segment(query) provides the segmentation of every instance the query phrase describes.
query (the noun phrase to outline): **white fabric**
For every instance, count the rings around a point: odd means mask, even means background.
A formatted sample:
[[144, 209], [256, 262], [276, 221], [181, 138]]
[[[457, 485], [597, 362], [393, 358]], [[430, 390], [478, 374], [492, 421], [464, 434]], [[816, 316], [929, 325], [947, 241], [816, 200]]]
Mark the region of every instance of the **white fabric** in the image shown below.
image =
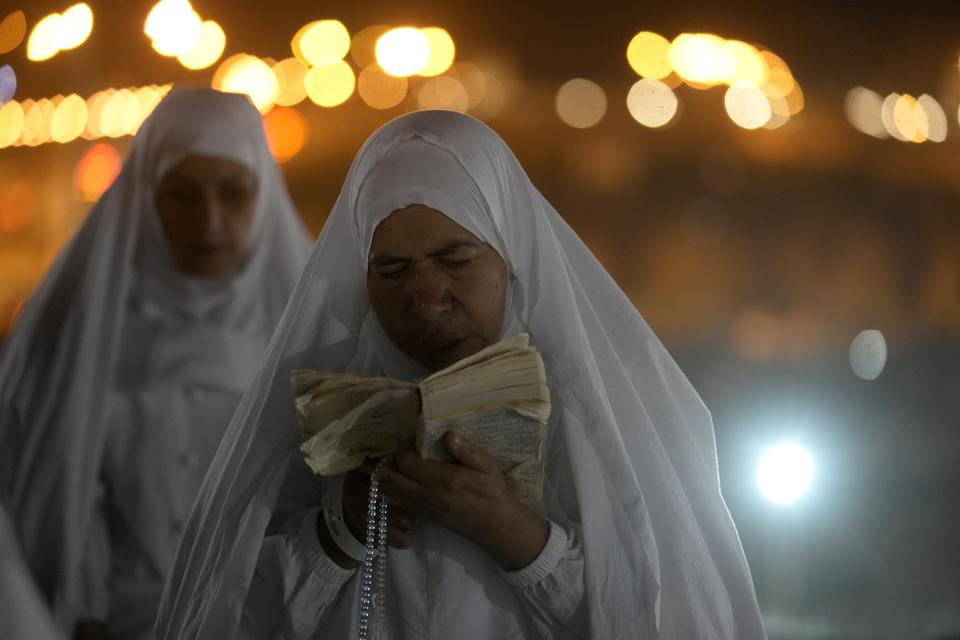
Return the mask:
[[[245, 97], [202, 89], [175, 89], [157, 107], [140, 129], [118, 178], [91, 211], [25, 308], [0, 361], [0, 484], [29, 565], [63, 629], [71, 629], [75, 618], [110, 605], [96, 589], [126, 572], [141, 575], [141, 583], [114, 583], [122, 599], [114, 604], [151, 601], [155, 611], [164, 575], [173, 559], [177, 535], [169, 529], [174, 518], [185, 518], [209, 460], [238, 400], [253, 374], [309, 253], [310, 242], [267, 147], [260, 116]], [[192, 278], [178, 269], [168, 248], [154, 205], [154, 187], [170, 168], [189, 154], [218, 157], [244, 164], [256, 178], [257, 188], [246, 262], [235, 275], [218, 279]], [[185, 473], [172, 455], [189, 455], [193, 473]], [[191, 398], [197, 391], [210, 393], [206, 398]]]
[[[711, 417], [701, 400], [633, 306], [564, 221], [532, 185], [510, 150], [494, 132], [472, 118], [451, 112], [425, 111], [401, 117], [378, 130], [360, 151], [270, 346], [267, 359], [236, 413], [194, 507], [158, 619], [158, 638], [234, 637], [252, 584], [274, 569], [273, 583], [301, 592], [302, 569], [316, 560], [303, 542], [298, 552], [289, 532], [277, 526], [292, 512], [320, 503], [321, 485], [301, 461], [289, 382], [290, 369], [300, 367], [417, 377], [424, 371], [388, 343], [365, 294], [366, 254], [375, 224], [400, 204], [420, 203], [437, 208], [499, 250], [508, 266], [511, 287], [504, 336], [525, 329], [543, 356], [553, 399], [543, 514], [576, 537], [583, 562], [580, 586], [555, 586], [554, 592], [579, 597], [572, 609], [583, 608], [590, 638], [713, 638], [751, 640], [765, 637], [749, 573], [733, 523], [721, 497]], [[512, 592], [524, 611], [498, 601], [508, 582], [492, 575], [491, 562], [460, 538], [426, 522], [416, 533], [417, 545], [409, 554], [394, 553], [389, 573], [398, 586], [392, 609], [398, 637], [478, 637], [477, 624], [487, 637], [500, 637], [483, 623], [512, 616], [510, 630], [539, 628], [533, 598]], [[323, 602], [339, 603], [321, 616], [318, 605], [287, 603], [284, 616], [322, 624], [313, 637], [348, 637], [351, 592], [343, 591], [350, 577], [313, 566], [318, 589], [328, 590]], [[423, 576], [447, 578], [418, 605], [417, 596], [401, 600], [423, 584]], [[440, 628], [417, 627], [418, 606], [446, 621]], [[462, 569], [487, 564], [480, 576]]]
[[20, 554], [19, 544], [5, 510], [0, 503], [0, 620], [3, 626], [1, 635], [8, 640], [57, 640], [64, 637], [57, 630], [47, 609]]

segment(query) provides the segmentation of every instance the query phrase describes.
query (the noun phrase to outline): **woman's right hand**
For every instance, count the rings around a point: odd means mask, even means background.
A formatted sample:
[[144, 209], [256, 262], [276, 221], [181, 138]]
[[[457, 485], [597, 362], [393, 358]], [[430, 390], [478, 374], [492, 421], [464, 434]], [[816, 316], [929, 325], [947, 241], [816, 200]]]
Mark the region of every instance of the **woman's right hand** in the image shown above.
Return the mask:
[[[344, 519], [351, 532], [361, 543], [365, 543], [366, 533], [366, 520], [368, 504], [370, 478], [379, 461], [375, 459], [367, 459], [361, 467], [347, 472], [344, 477], [342, 498]], [[387, 543], [390, 547], [401, 549], [410, 548], [413, 544], [412, 530], [415, 524], [415, 517], [397, 506], [390, 505], [388, 518]]]

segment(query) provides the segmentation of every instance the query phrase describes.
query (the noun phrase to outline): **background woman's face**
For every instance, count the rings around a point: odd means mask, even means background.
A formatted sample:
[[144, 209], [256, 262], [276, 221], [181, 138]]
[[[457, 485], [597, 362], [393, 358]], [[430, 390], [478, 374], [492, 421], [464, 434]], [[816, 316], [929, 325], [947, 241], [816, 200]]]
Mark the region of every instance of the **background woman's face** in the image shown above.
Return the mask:
[[172, 254], [178, 266], [189, 274], [202, 277], [222, 277], [235, 272], [241, 267], [246, 257], [248, 236], [252, 222], [257, 189], [256, 177], [243, 165], [226, 159], [190, 154], [169, 170], [156, 187], [155, 204]]
[[373, 236], [368, 262], [367, 287], [372, 306], [389, 338], [405, 353], [433, 373], [498, 341], [503, 322], [507, 284], [507, 270], [503, 260], [496, 251], [442, 213], [422, 205], [413, 205], [394, 212], [377, 226]]

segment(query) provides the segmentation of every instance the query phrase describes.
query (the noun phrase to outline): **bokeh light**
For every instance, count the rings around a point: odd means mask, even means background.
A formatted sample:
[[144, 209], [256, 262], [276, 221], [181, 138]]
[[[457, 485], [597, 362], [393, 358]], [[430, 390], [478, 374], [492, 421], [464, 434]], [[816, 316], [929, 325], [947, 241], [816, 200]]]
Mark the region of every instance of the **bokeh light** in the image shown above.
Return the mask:
[[723, 39], [713, 34], [693, 34], [685, 33], [677, 36], [670, 45], [668, 56], [671, 65], [677, 74], [686, 81], [706, 87], [725, 81], [733, 75], [733, 61]]
[[300, 29], [291, 41], [291, 47], [294, 54], [310, 65], [319, 67], [332, 65], [345, 57], [349, 50], [351, 42], [350, 34], [344, 25], [338, 20], [321, 20], [312, 22]]
[[399, 27], [391, 30], [383, 34], [376, 42], [375, 50], [377, 62], [387, 73], [397, 76], [411, 76], [419, 73], [426, 68], [430, 60], [430, 44], [426, 36], [418, 29], [411, 27]]
[[15, 96], [17, 85], [17, 79], [14, 69], [9, 65], [2, 65], [0, 68], [0, 106], [10, 101]]
[[193, 70], [200, 70], [213, 65], [223, 54], [226, 44], [226, 36], [220, 25], [216, 21], [208, 20], [201, 23], [201, 29], [198, 39], [190, 49], [177, 55], [177, 59], [184, 67]]
[[606, 114], [607, 106], [607, 99], [603, 88], [588, 79], [577, 78], [563, 84], [556, 95], [555, 104], [556, 110], [560, 118], [568, 125], [577, 128], [588, 128], [594, 126], [600, 122]]
[[908, 94], [904, 94], [899, 97], [894, 104], [892, 114], [894, 126], [905, 141], [918, 142], [923, 142], [925, 139], [921, 133], [917, 118], [916, 99]]
[[114, 138], [134, 134], [138, 129], [140, 122], [140, 106], [136, 95], [128, 87], [112, 93], [104, 104], [100, 114], [99, 129], [102, 135]]
[[[54, 101], [45, 97], [37, 101], [24, 101], [26, 120], [23, 135], [21, 139], [22, 143], [28, 146], [36, 146], [47, 142], [51, 140], [50, 127], [56, 108]], [[30, 103], [29, 111], [25, 106]]]
[[773, 114], [769, 100], [762, 90], [751, 84], [737, 84], [728, 88], [724, 97], [724, 102], [727, 113], [733, 122], [742, 128], [750, 130], [762, 127], [769, 122]]
[[313, 103], [323, 107], [334, 107], [346, 102], [354, 92], [356, 81], [355, 74], [348, 63], [342, 60], [332, 65], [311, 68], [307, 73], [304, 80], [307, 95]]
[[918, 119], [923, 121], [925, 126], [922, 129], [920, 133], [930, 141], [939, 143], [945, 141], [947, 134], [947, 118], [945, 112], [937, 100], [928, 94], [923, 94], [917, 100]]
[[86, 131], [82, 137], [86, 139], [93, 139], [98, 138], [104, 135], [100, 128], [100, 122], [103, 109], [109, 98], [115, 90], [109, 88], [108, 90], [98, 91], [87, 99], [87, 106], [88, 114]]
[[277, 62], [272, 68], [279, 84], [275, 103], [282, 106], [293, 106], [303, 101], [307, 96], [304, 80], [309, 68], [303, 61], [296, 57], [292, 57]]
[[388, 109], [396, 106], [402, 102], [408, 93], [408, 79], [404, 77], [398, 77], [386, 73], [376, 64], [370, 64], [361, 71], [357, 80], [357, 91], [362, 100], [369, 106], [376, 109]]
[[295, 156], [304, 146], [307, 136], [307, 126], [302, 116], [296, 110], [280, 106], [271, 110], [264, 118], [264, 127], [267, 141], [271, 153], [277, 162], [284, 162]]
[[895, 108], [902, 96], [897, 93], [891, 93], [886, 96], [881, 105], [881, 120], [887, 133], [896, 139], [904, 142], [908, 140], [900, 131], [895, 120]]
[[0, 196], [0, 230], [7, 233], [16, 233], [26, 228], [34, 218], [36, 198], [33, 189], [28, 183], [21, 181], [11, 183], [5, 188]]
[[278, 80], [271, 67], [266, 62], [255, 56], [247, 54], [237, 54], [223, 61], [214, 76], [212, 85], [214, 89], [226, 92], [245, 94], [249, 96], [254, 105], [261, 113], [265, 113], [273, 107], [278, 91]]
[[201, 19], [188, 0], [160, 0], [151, 10], [146, 19], [144, 29], [147, 36], [151, 38], [154, 50], [164, 56], [172, 57], [185, 54], [193, 48], [201, 37], [203, 27]]
[[455, 78], [447, 76], [440, 76], [431, 79], [423, 84], [417, 94], [417, 101], [420, 109], [442, 109], [465, 112], [469, 109], [469, 95], [465, 86]]
[[20, 104], [16, 101], [10, 101], [0, 107], [0, 149], [7, 147], [15, 143], [21, 138], [25, 124], [25, 117], [24, 112]]
[[757, 466], [756, 479], [760, 490], [764, 497], [775, 503], [784, 505], [794, 503], [806, 493], [812, 483], [814, 472], [813, 457], [807, 449], [796, 443], [787, 442], [773, 446], [763, 454]]
[[27, 43], [27, 58], [33, 61], [43, 61], [51, 58], [59, 52], [59, 42], [60, 24], [62, 17], [58, 12], [44, 17], [34, 26]]
[[87, 104], [79, 95], [73, 94], [64, 99], [56, 108], [51, 124], [51, 137], [55, 142], [66, 143], [78, 138], [85, 131], [88, 115]]
[[159, 103], [163, 97], [169, 90], [169, 86], [162, 88], [154, 86], [148, 86], [137, 89], [134, 94], [137, 99], [139, 111], [138, 118], [138, 129]]
[[670, 75], [673, 71], [669, 58], [670, 42], [664, 37], [650, 31], [642, 31], [634, 36], [628, 45], [626, 55], [628, 63], [637, 74], [644, 78], [660, 80]]
[[733, 85], [742, 83], [760, 87], [767, 81], [770, 72], [765, 59], [756, 48], [749, 44], [738, 40], [727, 40], [723, 46], [724, 55], [727, 61], [728, 71], [726, 76], [721, 81], [727, 84]]
[[26, 34], [26, 18], [23, 10], [16, 10], [6, 16], [0, 23], [0, 55], [8, 53], [18, 47], [23, 40]]
[[350, 53], [351, 57], [358, 68], [363, 69], [377, 62], [376, 55], [376, 43], [381, 36], [390, 30], [390, 27], [386, 25], [372, 25], [362, 29], [353, 35], [350, 47]]
[[62, 18], [59, 24], [58, 46], [60, 50], [68, 50], [78, 47], [86, 41], [92, 32], [93, 24], [93, 14], [91, 8], [85, 3], [80, 3], [72, 6], [62, 13]]
[[418, 75], [429, 77], [437, 76], [447, 71], [454, 62], [456, 51], [453, 39], [446, 30], [438, 27], [429, 27], [420, 30], [425, 37], [429, 45], [429, 57], [426, 66], [418, 72]]
[[849, 362], [854, 373], [863, 380], [874, 380], [880, 375], [884, 368], [887, 357], [887, 346], [883, 335], [879, 330], [863, 330], [855, 336], [851, 343], [849, 350]]
[[108, 189], [121, 170], [121, 159], [119, 153], [110, 145], [99, 143], [93, 145], [85, 153], [78, 164], [74, 177], [74, 184], [80, 197], [87, 202], [94, 202]]
[[633, 85], [628, 93], [627, 100], [628, 110], [633, 118], [642, 125], [653, 128], [662, 127], [671, 121], [677, 113], [679, 103], [675, 93], [665, 84], [658, 80], [650, 78], [642, 78]]
[[875, 92], [860, 86], [856, 86], [849, 90], [846, 96], [844, 105], [845, 113], [851, 125], [860, 131], [873, 137], [883, 139], [890, 136], [885, 127], [882, 118], [883, 98]]

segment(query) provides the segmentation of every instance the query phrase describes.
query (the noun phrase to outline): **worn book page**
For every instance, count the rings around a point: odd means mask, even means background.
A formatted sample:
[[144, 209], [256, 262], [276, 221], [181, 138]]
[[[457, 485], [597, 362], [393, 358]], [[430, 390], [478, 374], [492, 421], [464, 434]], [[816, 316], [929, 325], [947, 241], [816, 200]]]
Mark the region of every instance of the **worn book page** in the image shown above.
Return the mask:
[[[334, 475], [360, 466], [366, 457], [386, 455], [397, 450], [401, 441], [412, 438], [415, 434], [419, 418], [419, 409], [415, 391], [406, 389], [390, 389], [378, 391], [340, 417], [320, 427], [314, 434], [300, 446], [307, 463], [315, 473], [323, 475]], [[330, 396], [333, 401], [341, 401], [344, 394]]]
[[446, 432], [452, 430], [463, 434], [476, 446], [484, 449], [494, 458], [505, 477], [507, 484], [518, 499], [526, 503], [537, 503], [542, 497], [543, 468], [546, 427], [544, 422], [520, 414], [508, 407], [500, 407], [484, 413], [447, 420], [427, 420], [417, 434], [417, 452], [425, 459], [451, 460], [441, 440]]

